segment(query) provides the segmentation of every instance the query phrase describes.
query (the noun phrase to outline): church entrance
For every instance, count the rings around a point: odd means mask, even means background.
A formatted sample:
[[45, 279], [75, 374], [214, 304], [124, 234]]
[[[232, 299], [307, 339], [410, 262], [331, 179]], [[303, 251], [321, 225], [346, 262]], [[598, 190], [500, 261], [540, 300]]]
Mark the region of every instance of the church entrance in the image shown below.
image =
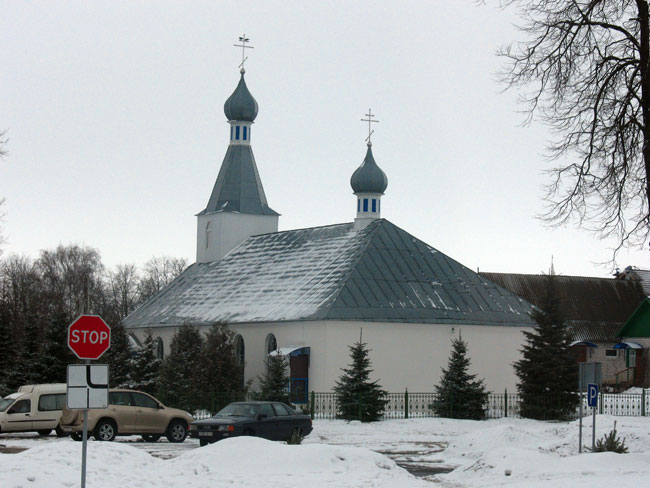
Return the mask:
[[298, 354], [291, 354], [289, 358], [290, 374], [290, 398], [292, 403], [299, 404], [308, 402], [308, 385], [309, 353], [309, 348], [302, 348]]
[[308, 403], [309, 379], [309, 370], [310, 346], [293, 346], [277, 348], [275, 351], [269, 351], [269, 355], [280, 354], [288, 359], [289, 371], [289, 391], [291, 403], [298, 404]]

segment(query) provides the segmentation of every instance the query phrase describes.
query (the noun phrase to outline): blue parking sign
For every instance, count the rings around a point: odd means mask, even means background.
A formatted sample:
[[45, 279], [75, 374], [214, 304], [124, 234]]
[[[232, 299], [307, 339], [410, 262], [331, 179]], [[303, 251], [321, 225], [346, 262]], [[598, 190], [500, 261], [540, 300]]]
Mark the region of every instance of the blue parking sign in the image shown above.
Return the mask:
[[587, 385], [587, 402], [589, 407], [597, 407], [598, 401], [598, 386], [599, 385], [591, 383]]

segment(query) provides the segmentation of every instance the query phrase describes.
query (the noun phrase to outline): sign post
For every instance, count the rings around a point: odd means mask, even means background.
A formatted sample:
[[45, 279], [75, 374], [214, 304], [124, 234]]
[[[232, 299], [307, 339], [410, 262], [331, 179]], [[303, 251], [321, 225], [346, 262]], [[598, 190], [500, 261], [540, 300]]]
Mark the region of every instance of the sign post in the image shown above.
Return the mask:
[[599, 390], [597, 384], [591, 383], [587, 385], [587, 394], [588, 406], [592, 407], [592, 416], [593, 414], [592, 423], [592, 452], [596, 451], [595, 450], [596, 410], [598, 403], [598, 396]]
[[[590, 387], [596, 385], [595, 401], [597, 406], [597, 388], [602, 382], [602, 364], [598, 362], [586, 363], [582, 361], [579, 365], [579, 382], [578, 386], [579, 396], [579, 453], [582, 453], [582, 429], [583, 407], [583, 394], [587, 392], [588, 403], [591, 401], [589, 394], [591, 392]], [[593, 418], [592, 433], [595, 437], [595, 407], [593, 410], [594, 420]], [[592, 447], [593, 449], [595, 440], [592, 438]], [[587, 405], [591, 406], [591, 402]]]
[[92, 315], [80, 315], [68, 328], [67, 342], [69, 347], [79, 359], [86, 360], [84, 365], [68, 365], [67, 374], [67, 388], [66, 401], [69, 408], [83, 408], [83, 415], [81, 488], [85, 488], [86, 474], [88, 408], [104, 408], [108, 406], [108, 365], [91, 365], [89, 360], [98, 359], [110, 348], [110, 328], [101, 317]]

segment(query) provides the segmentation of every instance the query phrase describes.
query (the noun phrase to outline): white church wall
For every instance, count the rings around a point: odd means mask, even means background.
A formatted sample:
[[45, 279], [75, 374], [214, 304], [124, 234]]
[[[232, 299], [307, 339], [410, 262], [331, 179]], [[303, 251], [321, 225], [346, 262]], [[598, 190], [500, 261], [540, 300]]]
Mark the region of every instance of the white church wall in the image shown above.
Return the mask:
[[278, 231], [278, 216], [249, 214], [229, 212], [215, 212], [199, 215], [197, 223], [197, 262], [210, 262], [218, 260], [239, 244], [251, 236]]
[[511, 392], [515, 392], [516, 378], [511, 364], [519, 358], [523, 340], [522, 327], [476, 326], [455, 326], [440, 324], [406, 324], [345, 321], [308, 321], [268, 324], [242, 324], [233, 326], [244, 338], [246, 345], [246, 379], [255, 379], [264, 371], [265, 341], [267, 333], [274, 333], [279, 347], [298, 346], [310, 346], [309, 390], [329, 392], [342, 373], [341, 369], [350, 366], [350, 356], [348, 346], [359, 340], [359, 333], [363, 328], [363, 342], [367, 343], [374, 372], [371, 379], [379, 379], [383, 388], [392, 392], [400, 392], [407, 388], [411, 391], [433, 391], [434, 385], [438, 383], [442, 367], [446, 367], [451, 349], [451, 340], [459, 334], [467, 341], [471, 360], [471, 371], [486, 379], [487, 389], [500, 393], [506, 388]]
[[[467, 343], [471, 362], [471, 373], [485, 379], [487, 389], [496, 392], [515, 392], [517, 379], [512, 364], [520, 358], [520, 352], [524, 339], [522, 332], [528, 327], [467, 325], [382, 323], [347, 321], [305, 321], [293, 322], [242, 324], [234, 324], [230, 327], [243, 338], [245, 347], [245, 380], [253, 380], [253, 390], [258, 386], [257, 377], [263, 375], [266, 355], [266, 338], [271, 332], [276, 338], [278, 347], [299, 346], [310, 346], [309, 391], [331, 392], [336, 381], [350, 362], [349, 346], [358, 341], [361, 328], [363, 332], [362, 340], [368, 345], [373, 370], [371, 379], [380, 381], [381, 387], [390, 392], [400, 392], [407, 388], [412, 392], [431, 392], [439, 381], [442, 367], [446, 367], [451, 349], [451, 340], [460, 334]], [[152, 330], [154, 338], [159, 337], [163, 340], [165, 354], [168, 354], [175, 327], [157, 327]], [[145, 338], [147, 328], [133, 330], [141, 341]]]

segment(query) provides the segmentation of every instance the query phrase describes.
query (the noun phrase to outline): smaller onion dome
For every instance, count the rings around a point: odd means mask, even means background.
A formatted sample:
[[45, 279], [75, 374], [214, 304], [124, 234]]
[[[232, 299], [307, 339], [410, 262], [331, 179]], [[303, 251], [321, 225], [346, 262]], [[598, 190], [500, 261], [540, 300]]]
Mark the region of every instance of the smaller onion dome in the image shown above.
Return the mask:
[[351, 186], [355, 194], [360, 193], [378, 193], [383, 194], [387, 187], [388, 181], [386, 174], [382, 171], [376, 163], [372, 155], [371, 144], [368, 144], [367, 153], [363, 162], [360, 167], [355, 170], [350, 180]]
[[227, 99], [224, 105], [224, 113], [229, 121], [244, 121], [253, 122], [257, 116], [258, 110], [258, 104], [247, 88], [244, 78], [245, 70], [242, 69], [239, 83], [232, 95]]

